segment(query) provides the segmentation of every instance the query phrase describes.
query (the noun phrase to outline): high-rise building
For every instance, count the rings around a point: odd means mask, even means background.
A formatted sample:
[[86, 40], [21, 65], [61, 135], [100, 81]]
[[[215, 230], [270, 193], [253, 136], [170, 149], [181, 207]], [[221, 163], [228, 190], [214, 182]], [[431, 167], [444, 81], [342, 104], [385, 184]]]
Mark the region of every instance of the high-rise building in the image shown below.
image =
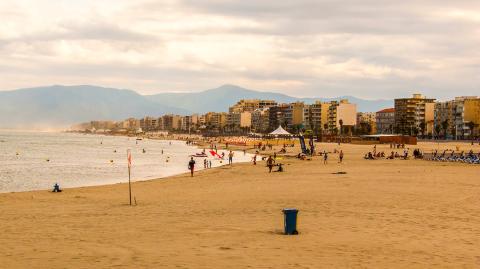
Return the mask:
[[140, 120], [140, 128], [144, 131], [150, 131], [157, 130], [158, 128], [158, 118], [156, 118], [147, 116], [141, 119]]
[[289, 106], [288, 104], [279, 104], [276, 106], [270, 107], [269, 110], [269, 130], [267, 131], [272, 131], [276, 129], [281, 125], [285, 128], [287, 124], [285, 118], [285, 113]]
[[231, 112], [227, 114], [227, 119], [226, 123], [227, 127], [228, 127], [233, 130], [236, 130], [244, 128], [250, 128], [252, 125], [252, 113], [247, 111], [243, 112]]
[[205, 114], [205, 124], [211, 128], [213, 128], [219, 130], [226, 126], [227, 120], [227, 113], [223, 112], [207, 112], [209, 113]]
[[395, 120], [395, 109], [393, 108], [388, 108], [376, 112], [376, 125], [377, 133], [380, 134], [393, 134], [394, 132]]
[[337, 132], [343, 133], [343, 130], [339, 130], [344, 127], [350, 130], [356, 125], [356, 119], [357, 109], [356, 104], [349, 103], [347, 99], [343, 99], [339, 101], [341, 102], [333, 101], [331, 102], [329, 107], [328, 122], [328, 126], [329, 132], [333, 134]]
[[252, 112], [257, 109], [269, 108], [270, 107], [278, 105], [276, 104], [278, 103], [273, 100], [269, 100], [249, 99], [243, 99], [239, 101], [234, 105], [229, 108], [229, 112], [231, 113]]
[[440, 135], [446, 138], [451, 138], [455, 137], [455, 127], [456, 129], [455, 120], [455, 114], [456, 102], [452, 100], [448, 101], [442, 102], [436, 102], [434, 106], [434, 134], [438, 136]]
[[306, 129], [311, 129], [314, 133], [319, 134], [320, 130], [325, 129], [325, 124], [328, 124], [328, 119], [329, 109], [330, 103], [326, 103], [318, 101], [314, 102], [316, 103], [310, 105], [306, 105], [304, 109], [304, 125]]
[[460, 137], [465, 139], [474, 137], [479, 136], [480, 132], [480, 98], [475, 96], [470, 96], [466, 97], [457, 97], [455, 100], [455, 133], [457, 138]]
[[253, 112], [252, 113], [252, 131], [258, 133], [265, 133], [268, 131], [269, 125], [269, 108], [265, 108], [261, 109], [257, 109]]
[[415, 94], [410, 98], [405, 98], [395, 99], [395, 130], [397, 133], [411, 135], [416, 135], [420, 133], [426, 134], [430, 134], [433, 132], [434, 112], [434, 107], [435, 99], [427, 98], [420, 94]]
[[374, 112], [358, 112], [357, 115], [356, 126], [358, 131], [359, 130], [369, 134], [375, 134], [376, 132], [376, 113]]
[[284, 119], [287, 126], [286, 127], [290, 130], [294, 129], [302, 125], [304, 121], [304, 108], [305, 106], [303, 102], [297, 102], [289, 104], [288, 104], [287, 108], [284, 111]]

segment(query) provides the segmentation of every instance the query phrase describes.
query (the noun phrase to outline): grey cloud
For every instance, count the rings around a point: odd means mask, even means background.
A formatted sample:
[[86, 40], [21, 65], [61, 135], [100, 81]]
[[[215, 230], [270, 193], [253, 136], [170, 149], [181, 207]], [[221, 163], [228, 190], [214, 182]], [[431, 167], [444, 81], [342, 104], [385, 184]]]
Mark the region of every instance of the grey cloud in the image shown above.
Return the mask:
[[[281, 90], [297, 96], [316, 96], [353, 95], [371, 98], [401, 96], [417, 91], [432, 96], [453, 96], [457, 94], [478, 94], [480, 82], [479, 22], [445, 16], [442, 12], [458, 10], [480, 11], [480, 1], [409, 0], [401, 1], [369, 0], [265, 0], [261, 1], [243, 0], [180, 0], [176, 1], [137, 1], [131, 7], [104, 18], [95, 18], [89, 21], [76, 18], [60, 21], [43, 31], [8, 39], [0, 39], [0, 70], [9, 76], [8, 82], [27, 73], [33, 85], [47, 77], [52, 78], [51, 84], [73, 81], [89, 84], [108, 82], [109, 86], [133, 88], [143, 90], [185, 90], [200, 89], [240, 81], [253, 88], [274, 81], [276, 86], [293, 81], [303, 86], [285, 87]], [[98, 64], [70, 63], [71, 59], [56, 58], [55, 41], [68, 40], [81, 46], [90, 41], [105, 42], [103, 49], [114, 57], [130, 49], [142, 56], [158, 57], [158, 66], [149, 62], [136, 65], [123, 62]], [[336, 70], [332, 76], [328, 66], [350, 62], [360, 63], [355, 68], [382, 67], [395, 69], [375, 77], [358, 77]], [[251, 63], [242, 62], [242, 70], [234, 63], [244, 55], [251, 57], [256, 52], [259, 56]], [[229, 46], [234, 42], [245, 42], [245, 51], [229, 52]], [[218, 41], [216, 45], [222, 52], [217, 55], [208, 48], [208, 44]], [[159, 46], [164, 47], [169, 60], [163, 60], [163, 51], [155, 50]], [[203, 61], [210, 57], [209, 53], [217, 63], [209, 65]], [[92, 44], [88, 43], [86, 48], [92, 57]], [[325, 75], [315, 69], [319, 67], [326, 70]], [[149, 25], [148, 32], [139, 25]], [[168, 55], [168, 49], [172, 50], [174, 55]], [[267, 56], [260, 55], [267, 50]]]
[[58, 30], [52, 30], [45, 32], [30, 34], [8, 39], [0, 39], [0, 42], [34, 42], [58, 40], [89, 40], [112, 41], [140, 42], [151, 41], [160, 41], [158, 37], [151, 35], [137, 32], [126, 29], [114, 24], [103, 22], [91, 22], [86, 24], [82, 24], [73, 22], [61, 22], [56, 25]]
[[[221, 0], [183, 0], [182, 5], [195, 11], [222, 16], [232, 16], [246, 18], [263, 23], [262, 28], [253, 30], [252, 33], [257, 33], [281, 35], [297, 35], [329, 33], [354, 33], [395, 34], [422, 34], [458, 31], [466, 32], [477, 29], [479, 25], [468, 22], [444, 18], [440, 20], [431, 14], [437, 7], [474, 8], [480, 8], [480, 3], [473, 1], [455, 1], [455, 4], [439, 3], [443, 1], [384, 1], [378, 0], [374, 1], [320, 0], [247, 1]], [[241, 32], [249, 29], [241, 28]]]

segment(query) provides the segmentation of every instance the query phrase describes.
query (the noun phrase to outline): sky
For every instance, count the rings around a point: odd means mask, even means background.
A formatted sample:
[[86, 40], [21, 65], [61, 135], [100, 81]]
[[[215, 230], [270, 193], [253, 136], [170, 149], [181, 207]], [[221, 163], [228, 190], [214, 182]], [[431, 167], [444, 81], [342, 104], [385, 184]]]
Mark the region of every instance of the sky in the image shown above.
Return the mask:
[[274, 91], [300, 97], [333, 97], [341, 95], [351, 95], [368, 99], [403, 97], [416, 92], [441, 99], [462, 95], [480, 95], [480, 0], [474, 0], [394, 0], [264, 0], [260, 1], [200, 0], [17, 0], [0, 2], [0, 90], [50, 85], [74, 85], [83, 84], [132, 89], [144, 94], [206, 90], [225, 84], [233, 84], [252, 89]]

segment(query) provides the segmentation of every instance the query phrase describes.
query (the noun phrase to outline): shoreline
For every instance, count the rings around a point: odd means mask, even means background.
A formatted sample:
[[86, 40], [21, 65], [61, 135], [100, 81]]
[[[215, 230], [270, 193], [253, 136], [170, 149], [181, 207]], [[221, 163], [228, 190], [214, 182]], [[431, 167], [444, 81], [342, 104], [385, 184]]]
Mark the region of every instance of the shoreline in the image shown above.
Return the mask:
[[[84, 179], [83, 183], [74, 182], [69, 179], [76, 178], [69, 175], [58, 177], [65, 180], [57, 180], [57, 181], [62, 189], [70, 189], [88, 187], [97, 187], [99, 186], [121, 184], [129, 181], [125, 171], [125, 177], [120, 176], [106, 175], [100, 179], [95, 176], [91, 177], [88, 177], [92, 179]], [[172, 168], [159, 169], [164, 170], [161, 174], [157, 173], [140, 173], [138, 176], [132, 173], [132, 182], [155, 180], [163, 179], [185, 173], [188, 173], [186, 169], [173, 169], [184, 167], [175, 159], [175, 164]], [[38, 191], [49, 191], [53, 188], [53, 184], [56, 181], [52, 181], [51, 186], [48, 184], [34, 184], [30, 186], [26, 185], [22, 186], [23, 183], [9, 185], [7, 181], [5, 191], [0, 191], [0, 194], [11, 193], [33, 192]], [[215, 168], [228, 165], [227, 159], [221, 160], [219, 161], [208, 154], [207, 159], [212, 159], [212, 168]], [[250, 153], [245, 158], [240, 150], [234, 149], [236, 156], [242, 156], [238, 158], [234, 158], [234, 162], [250, 162]], [[195, 158], [197, 162], [195, 173], [206, 169], [203, 168], [203, 158]], [[162, 139], [162, 141], [169, 141], [183, 144], [184, 140], [179, 139], [176, 137], [170, 137], [167, 139]], [[181, 145], [193, 149], [190, 151], [195, 152], [195, 149], [201, 149], [203, 145], [194, 144]], [[78, 133], [54, 132], [49, 133], [65, 134], [82, 135]], [[12, 179], [9, 177], [6, 179], [21, 182], [21, 178]], [[92, 134], [93, 137], [101, 138], [103, 135]], [[166, 156], [176, 155], [175, 152], [166, 153]], [[155, 140], [150, 143], [160, 140], [161, 139], [149, 138], [147, 140]], [[185, 157], [185, 162], [186, 164], [191, 157]], [[156, 166], [162, 167], [164, 164], [160, 163]], [[114, 161], [118, 165], [119, 158]], [[31, 132], [31, 134], [35, 134], [39, 132]], [[223, 147], [218, 150], [225, 150]], [[147, 155], [142, 157], [150, 158]], [[135, 170], [135, 160], [133, 168]], [[126, 168], [126, 160], [125, 162], [125, 170]], [[141, 169], [139, 166], [137, 169]]]

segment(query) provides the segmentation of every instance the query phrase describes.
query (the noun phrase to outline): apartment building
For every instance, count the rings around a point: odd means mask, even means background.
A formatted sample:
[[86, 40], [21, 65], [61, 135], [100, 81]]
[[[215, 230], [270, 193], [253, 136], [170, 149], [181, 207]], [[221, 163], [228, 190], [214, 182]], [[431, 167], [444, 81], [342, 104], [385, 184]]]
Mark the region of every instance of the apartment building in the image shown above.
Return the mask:
[[288, 104], [279, 104], [276, 106], [270, 107], [269, 110], [269, 131], [272, 131], [276, 129], [281, 125], [286, 126], [285, 113], [289, 106]]
[[410, 98], [405, 98], [395, 99], [395, 130], [397, 133], [409, 135], [416, 135], [420, 133], [427, 134], [433, 134], [434, 110], [435, 99], [427, 98], [420, 94], [415, 94]]
[[269, 124], [270, 126], [269, 119], [269, 108], [265, 108], [261, 109], [256, 109], [256, 110], [252, 112], [251, 119], [252, 127], [252, 131], [258, 133], [264, 133], [268, 132]]
[[356, 125], [357, 113], [357, 108], [356, 104], [349, 103], [347, 99], [343, 99], [339, 101], [334, 101], [330, 102], [328, 118], [328, 129], [330, 133], [339, 133], [344, 131], [341, 130], [341, 126], [345, 126], [351, 133], [351, 129]]
[[287, 106], [284, 110], [284, 120], [286, 124], [287, 129], [291, 130], [303, 125], [304, 119], [304, 112], [305, 104], [302, 102], [294, 102], [296, 103], [287, 104]]
[[316, 103], [310, 105], [306, 105], [304, 109], [304, 125], [306, 129], [309, 129], [315, 132], [319, 132], [319, 130], [325, 129], [325, 126], [328, 122], [329, 109], [330, 103], [326, 103], [318, 101], [314, 102]]
[[393, 108], [387, 108], [376, 112], [375, 120], [376, 122], [376, 129], [378, 134], [393, 134], [394, 132], [395, 120], [395, 109]]
[[357, 113], [356, 126], [358, 130], [361, 130], [365, 131], [367, 130], [362, 130], [366, 127], [370, 128], [369, 129], [369, 134], [375, 134], [376, 132], [376, 113], [374, 112], [359, 112]]
[[227, 120], [227, 115], [229, 114], [222, 112], [209, 112], [205, 114], [205, 123], [206, 125], [216, 129], [221, 129], [226, 126]]
[[456, 137], [465, 138], [478, 137], [480, 134], [480, 98], [476, 96], [466, 96], [455, 98], [455, 127]]
[[440, 102], [436, 102], [434, 106], [434, 134], [438, 136], [442, 136], [445, 138], [454, 138], [456, 135], [456, 115], [455, 117], [456, 111], [456, 101], [450, 100], [451, 101]]
[[158, 128], [158, 118], [156, 118], [147, 116], [141, 119], [140, 120], [140, 128], [144, 131], [148, 131], [157, 130]]
[[234, 105], [229, 108], [229, 112], [231, 113], [252, 112], [256, 110], [257, 109], [261, 109], [268, 108], [274, 106], [278, 105], [276, 104], [278, 103], [273, 100], [269, 100], [251, 99], [243, 99], [239, 101]]

